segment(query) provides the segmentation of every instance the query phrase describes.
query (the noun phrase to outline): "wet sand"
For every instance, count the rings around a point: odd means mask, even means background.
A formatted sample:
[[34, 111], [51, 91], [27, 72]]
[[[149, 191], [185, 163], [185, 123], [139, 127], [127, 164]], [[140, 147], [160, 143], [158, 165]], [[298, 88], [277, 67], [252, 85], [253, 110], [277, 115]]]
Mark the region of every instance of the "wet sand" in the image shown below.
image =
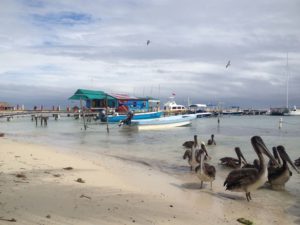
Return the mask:
[[222, 184], [223, 180], [217, 178], [211, 191], [208, 183], [200, 190], [200, 183], [194, 173], [188, 173], [182, 176], [171, 176], [156, 170], [146, 163], [135, 163], [117, 158], [91, 153], [74, 152], [57, 149], [50, 147], [13, 141], [6, 138], [0, 138], [0, 224], [8, 224], [8, 220], [14, 222], [13, 224], [86, 224], [192, 224], [241, 224], [236, 220], [242, 217], [252, 221], [256, 224], [295, 224], [296, 217], [287, 213], [285, 208], [273, 203], [280, 194], [275, 192], [271, 201], [264, 198], [264, 192], [270, 190], [259, 190], [252, 194], [252, 201], [248, 203], [242, 193], [225, 192]]

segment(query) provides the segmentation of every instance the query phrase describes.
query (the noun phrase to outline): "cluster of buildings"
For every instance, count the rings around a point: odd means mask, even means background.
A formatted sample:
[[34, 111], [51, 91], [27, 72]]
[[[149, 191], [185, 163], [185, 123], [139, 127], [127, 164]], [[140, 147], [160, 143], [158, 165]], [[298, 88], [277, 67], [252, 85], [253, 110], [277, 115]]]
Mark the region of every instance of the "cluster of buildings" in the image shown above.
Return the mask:
[[[80, 108], [87, 109], [91, 112], [98, 112], [102, 110], [108, 110], [109, 113], [125, 113], [129, 111], [133, 111], [137, 113], [148, 112], [155, 112], [161, 110], [161, 103], [159, 99], [151, 97], [138, 97], [125, 94], [106, 93], [106, 92], [100, 90], [96, 90], [78, 89], [68, 100], [79, 100], [81, 105], [77, 105], [72, 108], [68, 107], [66, 109], [67, 112], [73, 111], [74, 112], [78, 112]], [[175, 101], [173, 96], [171, 96], [168, 102], [165, 103], [162, 107], [163, 111], [167, 114], [186, 113], [199, 113], [208, 112], [212, 114], [229, 114], [233, 115], [248, 114], [265, 114], [266, 111], [260, 112], [249, 111], [242, 110], [238, 107], [233, 107], [229, 109], [223, 109], [219, 105], [191, 104], [188, 108], [182, 105], [178, 105]], [[20, 106], [12, 106], [6, 102], [0, 102], [0, 111], [25, 110], [24, 105]], [[35, 111], [43, 111], [44, 109], [42, 105], [39, 107], [36, 106], [32, 109]], [[51, 111], [61, 111], [60, 106], [55, 107], [53, 106]]]
[[103, 91], [88, 90], [82, 89], [78, 89], [68, 100], [77, 100], [81, 101], [81, 107], [85, 101], [85, 107], [93, 111], [99, 111], [105, 109], [109, 109], [109, 110], [122, 113], [123, 112], [131, 111], [140, 112], [147, 112], [158, 111], [160, 108], [160, 100], [150, 97], [138, 97], [132, 96], [125, 94], [119, 94], [107, 93]]
[[16, 110], [16, 107], [12, 106], [7, 102], [0, 102], [0, 111], [9, 111]]

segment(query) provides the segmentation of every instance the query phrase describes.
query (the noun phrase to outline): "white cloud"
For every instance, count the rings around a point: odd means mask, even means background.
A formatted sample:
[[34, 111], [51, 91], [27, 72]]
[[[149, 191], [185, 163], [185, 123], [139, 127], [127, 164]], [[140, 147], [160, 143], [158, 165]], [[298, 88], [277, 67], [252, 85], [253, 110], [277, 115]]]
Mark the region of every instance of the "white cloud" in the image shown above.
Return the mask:
[[[267, 106], [271, 104], [285, 105], [284, 100], [286, 73], [286, 51], [290, 52], [290, 63], [291, 83], [290, 96], [299, 96], [300, 77], [300, 32], [298, 28], [300, 16], [298, 10], [300, 5], [297, 0], [255, 1], [250, 2], [233, 0], [217, 1], [198, 1], [194, 0], [182, 1], [159, 0], [153, 1], [124, 0], [70, 1], [32, 1], [2, 0], [0, 4], [0, 93], [1, 99], [16, 102], [25, 101], [29, 104], [36, 104], [37, 100], [45, 99], [51, 104], [56, 101], [62, 102], [78, 88], [92, 88], [115, 92], [127, 92], [139, 95], [155, 95], [165, 100], [174, 91], [178, 100], [185, 102], [188, 96], [202, 103], [221, 100], [231, 104]], [[34, 92], [30, 92], [21, 101], [19, 95], [30, 87], [34, 90], [47, 90], [37, 98]], [[300, 99], [293, 98], [291, 104], [300, 105]], [[12, 98], [9, 87], [17, 87]], [[226, 70], [225, 66], [229, 59], [232, 65]], [[152, 40], [150, 46], [145, 45], [148, 39]], [[59, 88], [60, 95], [55, 94]]]

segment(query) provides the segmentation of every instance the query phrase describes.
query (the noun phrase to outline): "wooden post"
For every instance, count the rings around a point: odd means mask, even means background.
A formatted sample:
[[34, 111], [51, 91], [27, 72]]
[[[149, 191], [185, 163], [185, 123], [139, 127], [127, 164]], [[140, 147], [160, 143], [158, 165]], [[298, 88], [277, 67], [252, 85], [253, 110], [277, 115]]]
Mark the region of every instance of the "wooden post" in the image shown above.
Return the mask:
[[[82, 99], [80, 96], [80, 105], [82, 113], [84, 125], [84, 130], [88, 129], [87, 128], [86, 122], [85, 119], [85, 115], [83, 109]], [[80, 113], [79, 114], [80, 116]]]
[[36, 127], [38, 123], [38, 116], [39, 115], [35, 114], [35, 117]]
[[106, 121], [107, 129], [107, 133], [109, 133], [108, 119], [108, 96], [106, 93]]

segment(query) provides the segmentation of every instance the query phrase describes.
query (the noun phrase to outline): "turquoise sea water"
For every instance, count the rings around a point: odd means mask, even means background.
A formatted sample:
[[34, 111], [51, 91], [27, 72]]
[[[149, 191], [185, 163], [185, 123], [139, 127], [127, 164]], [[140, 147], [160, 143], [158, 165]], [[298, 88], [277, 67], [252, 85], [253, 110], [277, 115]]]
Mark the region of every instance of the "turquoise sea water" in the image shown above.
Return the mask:
[[181, 153], [183, 152], [182, 143], [187, 140], [193, 140], [194, 134], [198, 135], [198, 139], [205, 142], [209, 139], [211, 134], [215, 134], [217, 145], [210, 152], [215, 159], [228, 155], [234, 154], [233, 150], [235, 146], [239, 146], [248, 159], [252, 161], [256, 156], [250, 143], [250, 138], [255, 135], [260, 135], [270, 149], [274, 146], [281, 144], [285, 146], [288, 153], [292, 159], [300, 157], [300, 117], [283, 117], [283, 127], [279, 129], [279, 121], [280, 117], [272, 116], [229, 116], [227, 117], [222, 117], [218, 126], [216, 118], [203, 118], [194, 120], [191, 126], [158, 131], [123, 131], [115, 124], [109, 126], [111, 132], [107, 133], [105, 124], [96, 124], [95, 122], [89, 123], [87, 131], [83, 130], [83, 122], [70, 117], [63, 117], [59, 120], [55, 122], [54, 118], [50, 118], [47, 127], [35, 126], [35, 123], [31, 121], [29, 117], [20, 117], [8, 122], [4, 119], [0, 119], [0, 131], [5, 132], [7, 137], [18, 140], [23, 140], [28, 142], [48, 144], [60, 147], [82, 149], [95, 152], [112, 154], [131, 155], [140, 158], [162, 160], [168, 160], [169, 163], [181, 162]]
[[[300, 117], [283, 117], [283, 126], [279, 130], [279, 121], [280, 117], [274, 116], [225, 116], [220, 119], [219, 126], [216, 118], [203, 118], [194, 120], [191, 126], [175, 128], [159, 131], [123, 131], [116, 125], [109, 125], [110, 133], [106, 132], [106, 125], [93, 123], [88, 125], [86, 132], [83, 128], [83, 122], [70, 117], [63, 117], [59, 120], [55, 122], [54, 118], [50, 118], [47, 127], [36, 126], [29, 117], [20, 117], [8, 122], [4, 119], [0, 119], [0, 132], [4, 132], [8, 138], [17, 140], [54, 146], [71, 151], [76, 150], [85, 152], [89, 151], [101, 155], [103, 154], [124, 159], [129, 163], [144, 163], [154, 168], [170, 175], [179, 177], [189, 172], [189, 168], [187, 162], [182, 159], [184, 151], [182, 147], [182, 142], [193, 139], [194, 134], [198, 135], [198, 140], [206, 142], [214, 133], [217, 144], [216, 146], [208, 146], [208, 151], [212, 159], [210, 163], [216, 166], [218, 176], [224, 180], [229, 170], [224, 170], [218, 163], [220, 158], [226, 156], [231, 156], [235, 157], [234, 147], [239, 146], [248, 162], [252, 162], [256, 155], [250, 143], [250, 138], [255, 135], [260, 135], [271, 151], [272, 146], [283, 145], [293, 161], [300, 156]], [[283, 195], [289, 201], [294, 201], [294, 207], [290, 211], [295, 215], [299, 216], [300, 200], [300, 175], [291, 169], [293, 173], [292, 177], [286, 185], [286, 190]]]

